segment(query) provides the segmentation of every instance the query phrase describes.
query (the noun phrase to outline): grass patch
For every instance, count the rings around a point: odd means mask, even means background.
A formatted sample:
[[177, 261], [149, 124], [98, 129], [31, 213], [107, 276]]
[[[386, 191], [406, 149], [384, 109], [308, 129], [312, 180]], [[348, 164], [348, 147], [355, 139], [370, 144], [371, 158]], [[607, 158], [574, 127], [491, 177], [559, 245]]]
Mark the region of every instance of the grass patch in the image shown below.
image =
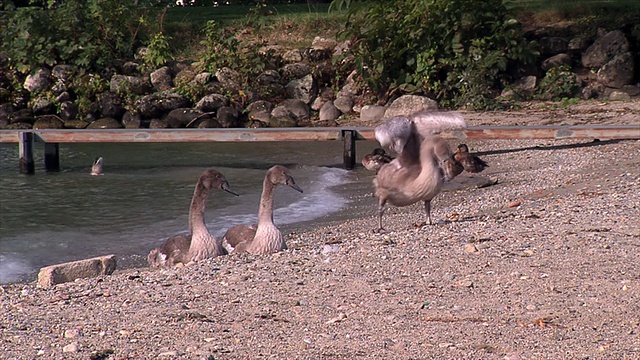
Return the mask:
[[172, 47], [178, 58], [188, 58], [198, 54], [203, 34], [203, 29], [207, 21], [213, 20], [226, 26], [235, 28], [240, 35], [254, 37], [256, 42], [282, 45], [289, 47], [308, 47], [315, 36], [336, 37], [339, 30], [343, 28], [346, 20], [346, 13], [328, 13], [329, 4], [281, 4], [261, 7], [240, 5], [231, 5], [215, 7], [177, 7], [169, 8], [164, 18], [164, 32], [173, 38]]

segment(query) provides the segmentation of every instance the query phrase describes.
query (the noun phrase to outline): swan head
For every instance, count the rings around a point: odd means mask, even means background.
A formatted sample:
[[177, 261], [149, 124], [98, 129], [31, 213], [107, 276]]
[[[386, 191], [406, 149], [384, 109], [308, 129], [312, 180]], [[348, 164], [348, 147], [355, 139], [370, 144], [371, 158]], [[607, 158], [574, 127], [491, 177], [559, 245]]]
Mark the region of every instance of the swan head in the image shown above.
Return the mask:
[[468, 146], [465, 144], [459, 144], [457, 148], [456, 152], [463, 153], [468, 153], [469, 151]]
[[267, 177], [272, 184], [276, 185], [280, 184], [281, 185], [286, 185], [303, 194], [303, 191], [295, 182], [288, 169], [281, 165], [276, 165], [271, 168], [268, 171]]
[[96, 157], [93, 163], [91, 170], [91, 175], [95, 176], [99, 175], [102, 175], [103, 163], [103, 157]]
[[238, 196], [238, 194], [232, 190], [228, 182], [223, 174], [216, 170], [212, 169], [207, 169], [201, 176], [199, 181], [206, 190], [218, 189], [227, 192], [236, 196]]

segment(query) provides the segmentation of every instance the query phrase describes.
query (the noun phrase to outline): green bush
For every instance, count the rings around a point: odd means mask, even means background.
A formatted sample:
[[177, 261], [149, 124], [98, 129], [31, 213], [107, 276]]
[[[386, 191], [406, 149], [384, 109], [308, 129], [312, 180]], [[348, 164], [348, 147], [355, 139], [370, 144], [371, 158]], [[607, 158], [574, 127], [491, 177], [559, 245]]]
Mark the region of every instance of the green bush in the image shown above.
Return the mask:
[[555, 67], [548, 70], [545, 76], [541, 81], [536, 91], [535, 98], [539, 100], [547, 100], [558, 101], [575, 97], [580, 89], [580, 82], [576, 75], [571, 70], [569, 66], [563, 65], [565, 66]]
[[134, 6], [134, 0], [67, 0], [63, 1], [47, 1], [43, 7], [24, 7], [9, 9], [3, 13], [2, 26], [3, 40], [0, 45], [0, 49], [7, 52], [10, 67], [24, 73], [44, 65], [51, 66], [62, 63], [72, 65], [89, 70], [102, 70], [106, 67], [116, 64], [118, 60], [131, 57], [137, 47], [142, 45], [147, 25], [145, 20], [149, 15], [149, 11], [139, 6]]
[[520, 66], [533, 62], [537, 57], [536, 44], [528, 42], [524, 37], [518, 21], [511, 17], [501, 0], [408, 0], [395, 2], [368, 2], [366, 6], [351, 7], [346, 29], [342, 35], [352, 40], [356, 66], [368, 86], [377, 93], [380, 100], [384, 101], [401, 93], [423, 94], [434, 97], [444, 106], [466, 106], [476, 108], [488, 108], [494, 106], [495, 91], [510, 79], [508, 75]]

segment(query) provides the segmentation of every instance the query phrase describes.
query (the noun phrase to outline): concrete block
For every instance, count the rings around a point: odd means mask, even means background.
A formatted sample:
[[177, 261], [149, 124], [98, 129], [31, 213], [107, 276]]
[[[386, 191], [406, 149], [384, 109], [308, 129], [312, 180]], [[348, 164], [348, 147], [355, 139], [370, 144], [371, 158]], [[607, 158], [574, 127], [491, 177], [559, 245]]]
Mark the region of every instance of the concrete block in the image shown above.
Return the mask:
[[38, 275], [38, 286], [43, 287], [47, 287], [66, 282], [69, 282], [79, 278], [86, 278], [112, 274], [115, 270], [117, 264], [115, 255], [107, 255], [98, 257], [49, 266], [41, 268]]

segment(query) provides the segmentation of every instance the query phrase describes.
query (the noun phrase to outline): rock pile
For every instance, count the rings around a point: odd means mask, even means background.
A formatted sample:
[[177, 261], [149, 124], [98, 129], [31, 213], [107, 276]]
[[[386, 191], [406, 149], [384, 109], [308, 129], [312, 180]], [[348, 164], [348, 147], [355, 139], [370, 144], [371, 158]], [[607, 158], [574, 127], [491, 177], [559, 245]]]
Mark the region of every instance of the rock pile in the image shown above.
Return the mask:
[[[334, 40], [317, 37], [310, 48], [293, 50], [275, 46], [260, 49], [265, 53], [272, 54], [272, 66], [250, 82], [252, 89], [241, 89], [240, 74], [229, 68], [222, 68], [214, 73], [198, 72], [198, 64], [175, 63], [145, 74], [138, 70], [142, 67], [134, 62], [126, 62], [118, 72], [113, 71], [107, 84], [90, 105], [84, 104], [84, 111], [80, 111], [77, 97], [70, 92], [68, 85], [74, 80], [75, 69], [67, 65], [57, 65], [51, 69], [41, 68], [25, 78], [21, 89], [14, 94], [0, 97], [0, 129], [89, 128], [96, 129], [119, 128], [201, 128], [333, 126], [341, 116], [359, 117], [364, 122], [376, 121], [389, 113], [388, 106], [371, 105], [356, 81], [355, 70], [347, 77], [336, 76], [336, 58], [349, 50], [349, 42], [339, 43]], [[594, 40], [583, 35], [574, 38], [542, 37], [540, 41], [541, 63], [535, 73], [519, 79], [502, 96], [507, 98], [515, 92], [533, 92], [547, 71], [557, 67], [568, 66], [573, 70], [567, 74], [579, 87], [579, 96], [585, 99], [602, 98], [613, 100], [627, 100], [640, 93], [640, 88], [632, 83], [637, 77], [634, 73], [634, 59], [629, 42], [622, 31], [616, 30], [609, 32], [600, 31]], [[436, 107], [434, 100], [424, 98], [403, 99], [402, 111], [411, 112]], [[101, 77], [95, 74], [83, 74], [80, 80], [87, 86], [96, 86]], [[185, 94], [185, 89], [191, 89], [203, 95], [195, 100]], [[0, 88], [0, 94], [8, 94], [9, 90]]]

